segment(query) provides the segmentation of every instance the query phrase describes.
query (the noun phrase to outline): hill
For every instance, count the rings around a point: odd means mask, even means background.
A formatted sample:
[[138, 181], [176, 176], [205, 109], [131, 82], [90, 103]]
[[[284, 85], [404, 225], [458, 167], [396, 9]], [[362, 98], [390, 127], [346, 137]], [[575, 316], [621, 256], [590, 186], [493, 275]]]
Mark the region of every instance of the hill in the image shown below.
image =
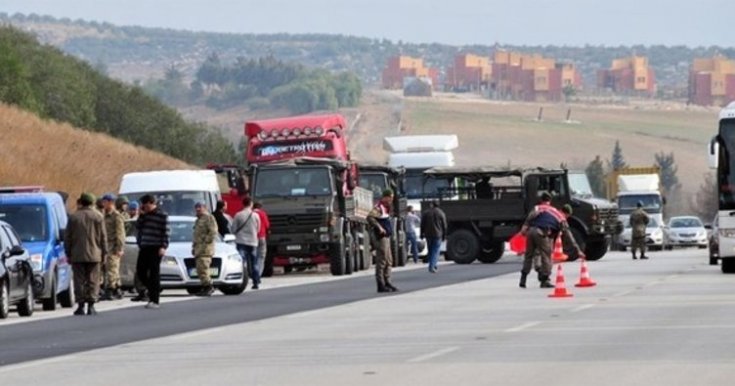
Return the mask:
[[[4, 162], [0, 163], [0, 186], [27, 185], [43, 185], [49, 190], [58, 190], [68, 192], [73, 199], [85, 190], [100, 194], [107, 192], [117, 192], [122, 175], [129, 172], [168, 169], [192, 169], [194, 166], [138, 146], [131, 145], [104, 134], [91, 132], [72, 127], [68, 124], [45, 121], [33, 114], [15, 107], [0, 104], [0, 113], [3, 123], [0, 127], [0, 134], [3, 139], [3, 145], [0, 149], [0, 154]], [[70, 208], [74, 200], [68, 202]]]

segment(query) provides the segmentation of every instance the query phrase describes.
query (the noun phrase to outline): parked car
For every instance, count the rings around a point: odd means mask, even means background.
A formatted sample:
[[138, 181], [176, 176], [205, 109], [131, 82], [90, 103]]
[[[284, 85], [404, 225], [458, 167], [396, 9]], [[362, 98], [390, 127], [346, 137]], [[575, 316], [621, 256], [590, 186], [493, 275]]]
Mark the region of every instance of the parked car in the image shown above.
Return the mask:
[[0, 319], [8, 318], [11, 305], [17, 305], [17, 311], [20, 316], [31, 316], [34, 310], [33, 271], [29, 254], [22, 246], [19, 236], [7, 222], [0, 221]]
[[[664, 239], [664, 228], [654, 217], [650, 217], [646, 230], [646, 242], [648, 249], [661, 251], [663, 249]], [[628, 220], [622, 233], [618, 236], [619, 250], [624, 251], [631, 246], [632, 232], [632, 228]]]
[[41, 302], [44, 310], [56, 310], [58, 303], [63, 307], [72, 307], [75, 303], [73, 287], [73, 275], [71, 266], [65, 253], [63, 242], [63, 233], [68, 221], [64, 200], [60, 194], [55, 192], [44, 192], [39, 188], [18, 193], [6, 193], [0, 194], [0, 219], [10, 224], [17, 232], [24, 247], [28, 250], [35, 277], [34, 282], [34, 298]]
[[719, 231], [718, 226], [718, 215], [716, 214], [712, 222], [711, 227], [709, 230], [708, 244], [709, 248], [709, 265], [717, 265], [719, 258], [719, 248], [718, 235]]
[[[199, 279], [197, 275], [195, 260], [192, 254], [192, 246], [193, 228], [196, 218], [187, 216], [169, 216], [170, 240], [166, 255], [162, 259], [160, 267], [161, 289], [185, 289], [191, 294], [199, 292], [201, 288]], [[247, 273], [242, 260], [233, 243], [227, 243], [217, 235], [214, 255], [210, 269], [210, 273], [214, 287], [227, 295], [237, 295], [242, 293], [246, 288], [248, 281]], [[127, 221], [126, 226], [126, 243], [120, 269], [122, 288], [132, 290], [135, 286], [135, 272], [138, 255], [138, 247], [136, 243], [136, 234], [135, 221]]]
[[676, 247], [696, 246], [703, 249], [708, 247], [708, 243], [707, 232], [701, 220], [695, 216], [677, 216], [670, 219], [665, 229], [665, 248], [670, 250]]

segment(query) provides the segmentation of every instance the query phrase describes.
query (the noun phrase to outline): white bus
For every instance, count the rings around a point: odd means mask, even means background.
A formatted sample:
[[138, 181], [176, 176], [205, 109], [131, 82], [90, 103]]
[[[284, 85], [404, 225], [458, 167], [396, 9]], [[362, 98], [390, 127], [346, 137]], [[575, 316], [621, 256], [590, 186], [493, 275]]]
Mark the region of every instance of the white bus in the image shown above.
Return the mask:
[[718, 133], [712, 139], [709, 145], [709, 164], [711, 169], [716, 169], [716, 178], [718, 197], [718, 231], [717, 235], [719, 248], [719, 257], [721, 261], [721, 268], [723, 273], [735, 273], [735, 102], [732, 102], [720, 112]]

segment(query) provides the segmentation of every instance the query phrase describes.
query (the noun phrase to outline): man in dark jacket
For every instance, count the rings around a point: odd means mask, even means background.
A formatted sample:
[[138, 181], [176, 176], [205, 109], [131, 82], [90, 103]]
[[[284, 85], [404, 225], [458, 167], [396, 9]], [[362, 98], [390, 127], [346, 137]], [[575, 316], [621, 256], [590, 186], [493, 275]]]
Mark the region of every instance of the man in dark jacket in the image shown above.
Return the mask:
[[65, 235], [64, 245], [65, 251], [72, 264], [74, 280], [74, 292], [79, 306], [73, 315], [85, 315], [85, 302], [88, 307], [86, 314], [95, 315], [94, 303], [98, 300], [101, 281], [101, 267], [104, 258], [107, 254], [107, 239], [104, 222], [102, 215], [93, 208], [95, 197], [89, 193], [83, 193], [78, 201], [79, 209], [69, 217]]
[[220, 236], [223, 237], [227, 234], [231, 233], [230, 227], [232, 222], [232, 218], [226, 214], [227, 205], [224, 200], [217, 201], [215, 211], [211, 214], [214, 216]]
[[136, 268], [136, 273], [148, 292], [149, 302], [145, 307], [151, 309], [158, 309], [160, 292], [160, 266], [162, 258], [165, 254], [169, 244], [169, 236], [168, 215], [158, 207], [154, 196], [147, 194], [141, 197], [142, 212], [137, 221], [137, 242], [139, 249], [139, 253]]
[[446, 239], [447, 225], [446, 217], [443, 211], [441, 210], [436, 202], [431, 202], [428, 209], [422, 213], [421, 222], [421, 238], [425, 238], [427, 241], [429, 265], [429, 272], [436, 273], [438, 269], [437, 263], [442, 242]]

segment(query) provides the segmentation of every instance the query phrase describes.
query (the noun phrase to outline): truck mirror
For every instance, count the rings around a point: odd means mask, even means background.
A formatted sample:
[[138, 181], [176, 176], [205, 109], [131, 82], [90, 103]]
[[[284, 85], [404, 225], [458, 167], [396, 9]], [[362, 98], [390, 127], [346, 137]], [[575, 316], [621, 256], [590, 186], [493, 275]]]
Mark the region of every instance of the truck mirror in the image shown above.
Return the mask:
[[719, 144], [717, 140], [717, 136], [713, 136], [708, 146], [708, 164], [711, 169], [718, 169], [719, 153]]

